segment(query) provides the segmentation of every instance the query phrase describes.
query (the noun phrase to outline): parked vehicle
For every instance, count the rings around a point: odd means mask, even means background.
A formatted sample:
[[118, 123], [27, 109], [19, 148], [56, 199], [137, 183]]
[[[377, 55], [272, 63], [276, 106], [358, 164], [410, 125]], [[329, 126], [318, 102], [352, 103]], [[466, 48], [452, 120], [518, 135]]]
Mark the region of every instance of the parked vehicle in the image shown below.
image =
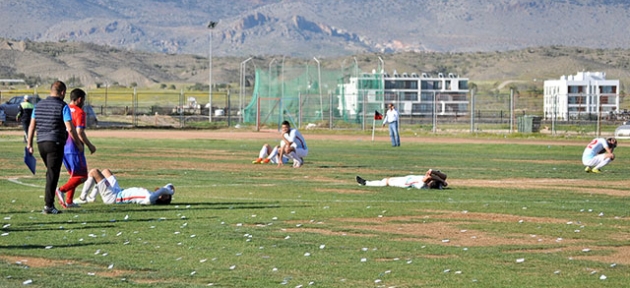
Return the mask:
[[[13, 121], [17, 121], [16, 117], [19, 111], [20, 103], [24, 101], [24, 96], [15, 96], [6, 102], [0, 105], [0, 114], [4, 114], [5, 122]], [[95, 112], [91, 105], [84, 105], [83, 109], [86, 115], [86, 124], [89, 128], [98, 125], [98, 120]], [[42, 99], [37, 95], [29, 95], [29, 102], [33, 103], [34, 107]]]
[[[24, 101], [24, 95], [18, 96], [13, 97], [8, 101], [0, 105], [0, 110], [4, 111], [5, 116], [7, 121], [17, 121], [16, 117], [19, 111], [20, 103]], [[37, 95], [29, 95], [29, 102], [35, 105], [42, 99]]]

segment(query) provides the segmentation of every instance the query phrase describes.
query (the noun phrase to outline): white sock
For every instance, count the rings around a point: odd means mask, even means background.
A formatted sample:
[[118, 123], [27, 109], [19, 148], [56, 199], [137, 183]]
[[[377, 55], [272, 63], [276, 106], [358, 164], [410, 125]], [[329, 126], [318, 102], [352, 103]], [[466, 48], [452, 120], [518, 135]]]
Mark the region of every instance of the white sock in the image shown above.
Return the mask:
[[261, 158], [261, 159], [266, 157], [267, 155], [267, 150], [266, 146], [263, 146], [260, 151], [259, 154], [259, 158]]
[[278, 154], [278, 148], [274, 147], [274, 148], [270, 154], [269, 153], [268, 159], [274, 159]]
[[86, 181], [84, 182], [83, 186], [79, 199], [81, 199], [85, 200], [88, 194], [88, 190], [89, 191], [91, 190], [95, 183], [95, 179], [92, 177], [88, 177]]

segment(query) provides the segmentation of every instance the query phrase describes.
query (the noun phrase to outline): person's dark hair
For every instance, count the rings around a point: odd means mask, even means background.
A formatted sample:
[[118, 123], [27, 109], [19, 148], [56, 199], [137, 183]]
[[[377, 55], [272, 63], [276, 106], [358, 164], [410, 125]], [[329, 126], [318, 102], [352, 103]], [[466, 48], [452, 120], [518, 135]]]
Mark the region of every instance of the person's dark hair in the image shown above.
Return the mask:
[[70, 98], [71, 101], [75, 101], [80, 98], [84, 98], [86, 95], [85, 91], [81, 90], [83, 89], [76, 88], [71, 91]]
[[57, 94], [59, 95], [67, 89], [65, 83], [64, 83], [61, 81], [55, 81], [51, 86], [51, 91], [53, 91]]
[[172, 196], [167, 194], [163, 194], [157, 199], [156, 200], [155, 205], [167, 205], [171, 203], [172, 197]]
[[285, 125], [290, 128], [291, 126], [289, 122], [289, 121], [286, 120], [282, 122], [282, 125]]
[[609, 148], [616, 148], [617, 144], [617, 140], [616, 139], [611, 137], [612, 138], [608, 138], [607, 141], [611, 147]]

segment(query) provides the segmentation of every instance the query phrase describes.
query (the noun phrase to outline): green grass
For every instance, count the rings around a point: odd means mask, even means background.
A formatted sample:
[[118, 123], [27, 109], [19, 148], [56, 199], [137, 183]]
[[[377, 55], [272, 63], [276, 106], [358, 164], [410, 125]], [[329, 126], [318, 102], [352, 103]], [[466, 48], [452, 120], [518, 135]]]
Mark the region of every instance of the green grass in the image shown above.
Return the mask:
[[[620, 142], [616, 160], [600, 175], [583, 173], [580, 161], [584, 140], [557, 139], [555, 144], [540, 144], [517, 138], [505, 144], [450, 144], [447, 137], [443, 143], [406, 143], [394, 150], [388, 142], [338, 141], [333, 133], [328, 140], [309, 140], [310, 155], [301, 169], [250, 164], [262, 143], [254, 140], [163, 140], [91, 138], [99, 150], [87, 158], [91, 167], [113, 169], [123, 187], [140, 186], [151, 188], [171, 182], [177, 187], [174, 202], [168, 206], [110, 205], [95, 203], [57, 215], [40, 215], [43, 204], [44, 169], [38, 157], [38, 175], [30, 177], [21, 161], [23, 144], [18, 136], [0, 136], [0, 223], [0, 287], [22, 287], [24, 281], [31, 279], [34, 287], [207, 287], [211, 282], [214, 287], [449, 287], [625, 287], [630, 271], [625, 258], [614, 253], [630, 245], [629, 197], [584, 192], [608, 190], [627, 195], [630, 188], [625, 187], [630, 154]], [[449, 174], [450, 188], [442, 191], [358, 186], [353, 177], [358, 174], [368, 179], [422, 173], [428, 168], [438, 168]], [[515, 183], [541, 181], [541, 186], [524, 187]], [[442, 237], [424, 230], [446, 228]], [[493, 184], [500, 180], [516, 184], [501, 188]], [[497, 215], [498, 220], [473, 215]], [[468, 185], [475, 180], [489, 185]], [[6, 259], [27, 259], [20, 264]], [[503, 239], [503, 243], [493, 244], [491, 239]], [[478, 242], [469, 239], [474, 235], [481, 236]], [[62, 172], [61, 183], [68, 178]], [[33, 263], [44, 259], [50, 262]]]

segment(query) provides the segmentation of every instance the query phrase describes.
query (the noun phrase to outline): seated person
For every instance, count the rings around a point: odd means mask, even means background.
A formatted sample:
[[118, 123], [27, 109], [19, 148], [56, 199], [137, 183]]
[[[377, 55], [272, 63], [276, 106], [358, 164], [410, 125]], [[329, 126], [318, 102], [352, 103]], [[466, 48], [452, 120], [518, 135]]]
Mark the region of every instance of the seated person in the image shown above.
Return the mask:
[[[116, 178], [108, 168], [102, 171], [93, 168], [89, 173], [80, 196], [74, 200], [75, 203], [84, 204], [95, 201], [96, 194], [100, 193], [102, 199], [105, 204], [123, 204], [134, 203], [144, 205], [162, 205], [171, 204], [172, 196], [175, 192], [174, 186], [170, 183], [162, 187], [156, 189], [152, 192], [145, 188], [134, 187], [123, 189], [119, 186]], [[88, 191], [92, 190], [88, 196]]]
[[410, 175], [402, 177], [396, 177], [384, 178], [381, 180], [367, 181], [359, 176], [356, 176], [357, 183], [364, 186], [383, 187], [388, 186], [406, 188], [429, 189], [443, 189], [449, 185], [446, 181], [447, 175], [438, 170], [429, 169], [424, 175]]
[[[259, 153], [259, 157], [255, 160], [251, 162], [254, 164], [270, 163], [277, 164], [277, 160], [278, 150], [281, 146], [279, 145], [275, 146], [272, 150], [270, 145], [266, 143], [262, 146], [262, 147]], [[285, 164], [287, 163], [289, 159], [288, 159], [285, 154], [282, 159], [283, 163]], [[285, 143], [281, 141], [281, 145]]]

